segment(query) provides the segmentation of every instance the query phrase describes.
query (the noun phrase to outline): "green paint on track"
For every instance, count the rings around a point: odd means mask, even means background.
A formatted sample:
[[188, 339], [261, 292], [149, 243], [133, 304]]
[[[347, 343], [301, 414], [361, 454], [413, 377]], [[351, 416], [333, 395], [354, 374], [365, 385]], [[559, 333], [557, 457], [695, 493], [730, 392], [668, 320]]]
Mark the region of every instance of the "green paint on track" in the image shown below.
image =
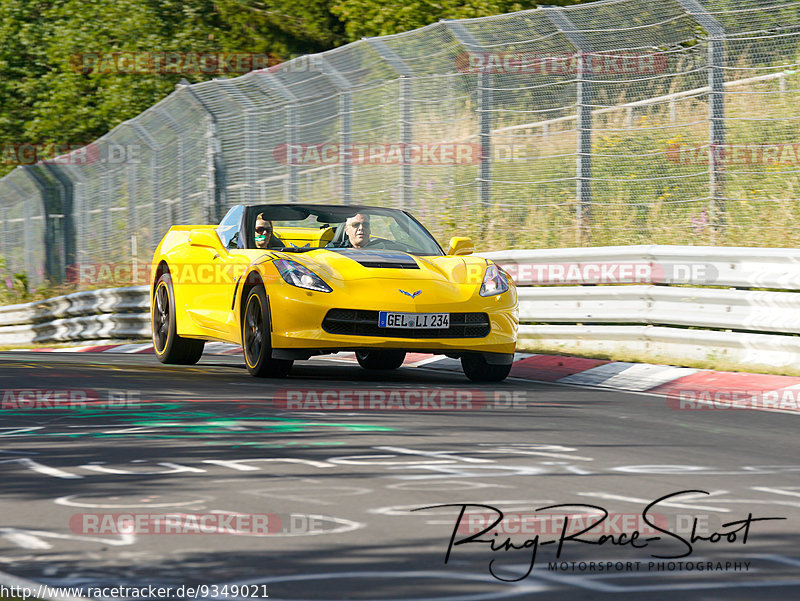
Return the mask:
[[[57, 411], [61, 420], [70, 421], [91, 418], [113, 419], [114, 424], [104, 424], [105, 432], [87, 431], [42, 432], [37, 430], [15, 434], [0, 434], [1, 437], [53, 436], [75, 438], [131, 438], [164, 439], [194, 438], [206, 435], [229, 435], [248, 436], [262, 434], [280, 434], [303, 433], [319, 428], [329, 428], [335, 431], [364, 432], [394, 432], [394, 428], [361, 423], [333, 423], [286, 418], [255, 416], [222, 417], [217, 413], [201, 410], [185, 410], [185, 404], [174, 402], [147, 404], [147, 410], [122, 408], [113, 410], [88, 407]], [[17, 410], [3, 413], [8, 416], [28, 418], [42, 417], [42, 410]], [[113, 432], [113, 430], [127, 428], [153, 428], [162, 432]], [[234, 444], [242, 444], [240, 440]]]

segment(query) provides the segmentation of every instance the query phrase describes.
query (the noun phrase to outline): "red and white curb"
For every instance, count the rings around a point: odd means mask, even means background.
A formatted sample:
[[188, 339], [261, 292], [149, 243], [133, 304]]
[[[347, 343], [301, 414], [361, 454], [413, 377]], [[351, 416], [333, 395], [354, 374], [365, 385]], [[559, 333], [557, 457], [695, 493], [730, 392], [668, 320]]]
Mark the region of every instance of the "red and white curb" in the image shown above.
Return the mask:
[[725, 410], [746, 409], [800, 413], [800, 377], [736, 372], [729, 372], [659, 365], [609, 361], [566, 356], [532, 355], [515, 361], [510, 376], [524, 379], [590, 387], [638, 392], [665, 397], [672, 408], [682, 410], [699, 410], [718, 409]]
[[[570, 356], [517, 353], [510, 375], [512, 378], [585, 387], [629, 391], [664, 396], [678, 409], [751, 409], [800, 413], [800, 377], [707, 370], [663, 365], [611, 361]], [[153, 346], [149, 343], [96, 345], [64, 348], [15, 349], [30, 352], [72, 352], [144, 354], [153, 354]], [[461, 372], [460, 360], [424, 353], [408, 353], [404, 362], [404, 367], [418, 367]], [[204, 354], [215, 355], [241, 355], [241, 346], [218, 342], [206, 342]], [[313, 358], [329, 361], [352, 364], [357, 362], [354, 352], [341, 352]]]

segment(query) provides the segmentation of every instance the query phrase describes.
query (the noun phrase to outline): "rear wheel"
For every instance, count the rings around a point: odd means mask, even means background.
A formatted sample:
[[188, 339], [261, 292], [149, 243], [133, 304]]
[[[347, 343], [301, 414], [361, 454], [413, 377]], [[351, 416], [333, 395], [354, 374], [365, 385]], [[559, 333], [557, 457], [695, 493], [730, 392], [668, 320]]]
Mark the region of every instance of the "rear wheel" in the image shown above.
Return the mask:
[[471, 381], [480, 382], [498, 382], [504, 380], [509, 374], [513, 364], [489, 364], [482, 354], [464, 354], [461, 358], [462, 367], [465, 374]]
[[290, 371], [293, 364], [293, 360], [272, 359], [271, 354], [272, 350], [270, 336], [269, 312], [264, 287], [258, 286], [251, 290], [246, 300], [244, 318], [242, 324], [242, 346], [248, 370], [254, 377], [273, 377], [278, 378], [285, 377]]
[[356, 357], [360, 365], [364, 368], [370, 370], [389, 370], [398, 368], [402, 365], [406, 355], [406, 351], [390, 350], [376, 350], [370, 351], [356, 352]]
[[204, 341], [180, 337], [176, 330], [176, 323], [174, 293], [170, 273], [163, 273], [158, 279], [154, 295], [151, 322], [154, 351], [159, 361], [166, 364], [196, 364], [202, 355], [204, 347]]

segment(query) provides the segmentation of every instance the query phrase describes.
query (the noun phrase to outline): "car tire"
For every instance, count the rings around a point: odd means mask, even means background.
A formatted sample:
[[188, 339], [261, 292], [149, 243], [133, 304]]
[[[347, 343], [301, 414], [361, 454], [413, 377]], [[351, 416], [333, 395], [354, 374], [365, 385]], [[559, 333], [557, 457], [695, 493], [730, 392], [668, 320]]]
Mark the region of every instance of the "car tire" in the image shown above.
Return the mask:
[[271, 355], [272, 349], [270, 335], [270, 317], [266, 294], [263, 286], [255, 286], [249, 293], [245, 302], [245, 308], [242, 321], [242, 346], [247, 368], [250, 374], [256, 377], [263, 377], [282, 378], [287, 376], [293, 365], [293, 360], [273, 359]]
[[166, 271], [158, 279], [153, 296], [151, 320], [152, 336], [154, 351], [159, 361], [166, 364], [178, 364], [189, 365], [197, 363], [202, 355], [205, 342], [200, 340], [185, 338], [178, 335], [176, 329], [176, 322], [174, 293], [170, 274]]
[[504, 380], [509, 374], [513, 364], [491, 364], [487, 362], [483, 355], [479, 354], [471, 353], [462, 355], [461, 360], [463, 370], [468, 379], [475, 382], [498, 382]]
[[375, 350], [371, 351], [362, 351], [356, 352], [356, 357], [362, 368], [369, 370], [390, 370], [399, 368], [405, 359], [406, 355], [406, 351], [390, 350]]

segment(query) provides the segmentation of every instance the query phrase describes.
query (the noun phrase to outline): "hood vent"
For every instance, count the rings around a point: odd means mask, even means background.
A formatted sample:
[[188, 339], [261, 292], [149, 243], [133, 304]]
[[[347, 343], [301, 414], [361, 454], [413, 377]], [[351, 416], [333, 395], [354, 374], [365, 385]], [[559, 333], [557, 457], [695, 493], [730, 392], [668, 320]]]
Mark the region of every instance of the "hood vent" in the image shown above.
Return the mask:
[[329, 249], [357, 262], [364, 267], [373, 268], [412, 269], [419, 269], [419, 266], [412, 256], [405, 253], [386, 251], [379, 251], [355, 249]]

